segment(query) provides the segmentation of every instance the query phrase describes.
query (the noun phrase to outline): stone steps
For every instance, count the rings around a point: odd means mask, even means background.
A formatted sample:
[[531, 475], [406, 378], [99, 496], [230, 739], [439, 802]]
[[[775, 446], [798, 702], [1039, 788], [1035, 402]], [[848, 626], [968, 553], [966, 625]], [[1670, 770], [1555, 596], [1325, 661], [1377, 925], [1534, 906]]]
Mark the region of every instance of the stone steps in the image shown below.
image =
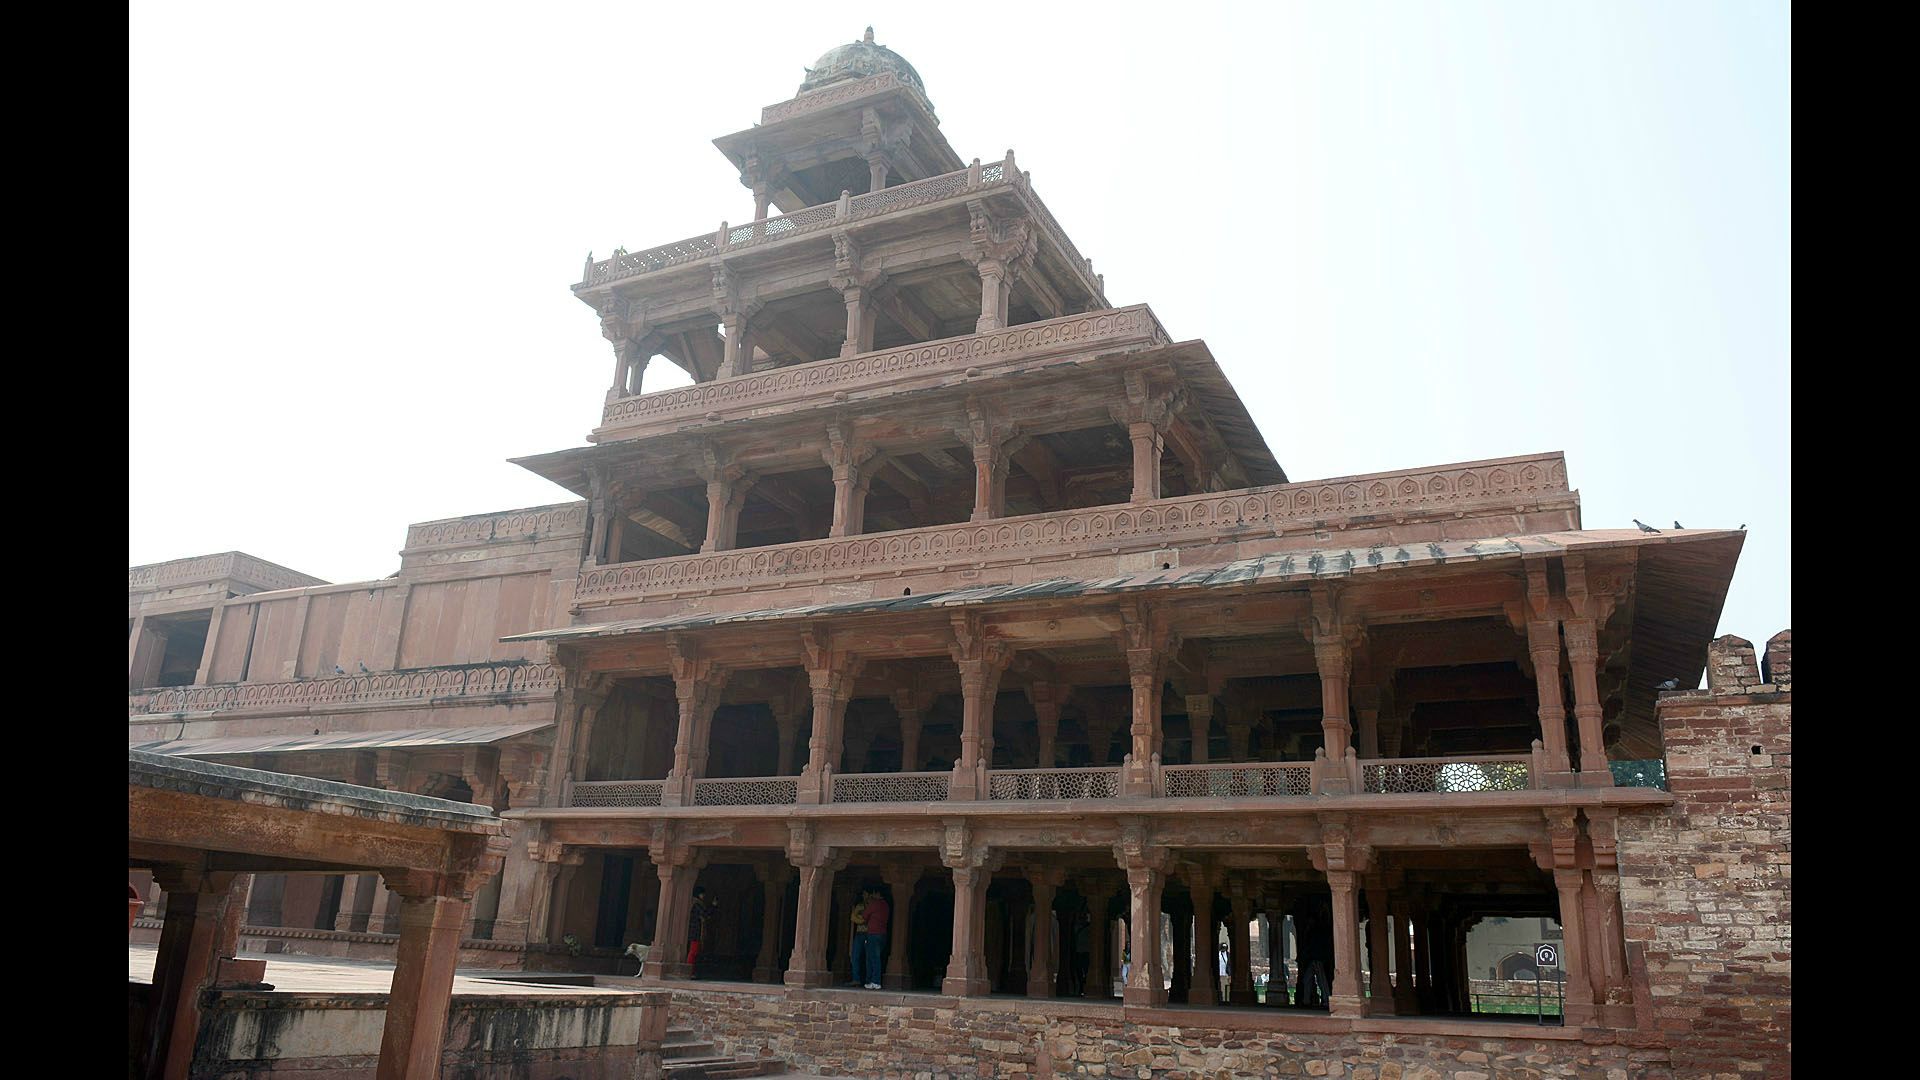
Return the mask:
[[730, 1080], [734, 1078], [784, 1075], [788, 1073], [786, 1061], [774, 1057], [754, 1058], [731, 1058], [707, 1057], [663, 1061], [664, 1076], [678, 1080]]

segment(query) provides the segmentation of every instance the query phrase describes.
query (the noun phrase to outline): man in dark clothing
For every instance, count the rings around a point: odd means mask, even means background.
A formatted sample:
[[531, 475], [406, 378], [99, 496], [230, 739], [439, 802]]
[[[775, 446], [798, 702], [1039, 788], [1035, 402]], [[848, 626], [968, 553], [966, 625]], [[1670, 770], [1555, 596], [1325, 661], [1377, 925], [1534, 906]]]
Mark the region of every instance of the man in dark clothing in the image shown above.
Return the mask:
[[713, 903], [707, 897], [703, 886], [695, 887], [690, 907], [688, 929], [688, 948], [686, 959], [690, 974], [701, 952], [714, 907]]
[[868, 888], [865, 892], [865, 907], [866, 929], [863, 944], [865, 950], [864, 963], [865, 976], [869, 981], [863, 984], [867, 990], [881, 990], [882, 959], [890, 927], [890, 907], [878, 889]]

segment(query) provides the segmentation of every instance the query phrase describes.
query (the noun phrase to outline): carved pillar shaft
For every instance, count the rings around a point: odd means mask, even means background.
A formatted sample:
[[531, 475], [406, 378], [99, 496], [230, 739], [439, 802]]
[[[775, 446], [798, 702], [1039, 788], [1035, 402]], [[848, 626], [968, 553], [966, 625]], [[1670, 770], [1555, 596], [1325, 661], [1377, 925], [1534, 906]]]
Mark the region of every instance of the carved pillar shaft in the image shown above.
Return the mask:
[[1005, 510], [1004, 490], [1007, 459], [996, 447], [989, 445], [975, 445], [972, 451], [975, 468], [975, 490], [974, 509], [970, 521], [990, 520], [1004, 516]]
[[1213, 698], [1210, 694], [1187, 695], [1186, 704], [1191, 736], [1191, 763], [1196, 764], [1209, 764], [1209, 746], [1211, 722], [1213, 714]]
[[1349, 718], [1348, 692], [1351, 667], [1351, 652], [1345, 641], [1337, 639], [1320, 639], [1313, 644], [1322, 692], [1322, 723], [1325, 749], [1328, 760], [1338, 769], [1350, 745], [1351, 729]]
[[762, 876], [763, 900], [761, 943], [752, 975], [753, 982], [770, 983], [775, 981], [779, 973], [777, 965], [778, 950], [787, 876], [783, 873], [767, 873]]
[[1232, 897], [1229, 931], [1229, 956], [1230, 984], [1229, 999], [1233, 1004], [1250, 1005], [1258, 1003], [1252, 978], [1250, 936], [1250, 924], [1252, 919], [1251, 900], [1246, 895], [1236, 892]]
[[1567, 619], [1563, 624], [1574, 695], [1574, 712], [1579, 739], [1581, 786], [1614, 786], [1605, 748], [1603, 729], [1603, 709], [1598, 686], [1598, 655], [1597, 624], [1594, 619]]
[[1129, 899], [1130, 965], [1123, 993], [1124, 1004], [1138, 1006], [1157, 1006], [1165, 1003], [1166, 994], [1161, 966], [1160, 909], [1165, 877], [1162, 871], [1144, 866], [1127, 868]]
[[982, 259], [975, 265], [982, 285], [980, 314], [976, 324], [976, 333], [984, 333], [1003, 328], [1005, 324], [1008, 291], [1005, 266], [996, 260]]
[[1131, 501], [1137, 503], [1155, 500], [1161, 498], [1161, 462], [1164, 451], [1164, 437], [1158, 426], [1149, 422], [1135, 422], [1128, 425], [1132, 448], [1132, 483]]
[[1109, 955], [1109, 946], [1114, 933], [1109, 917], [1112, 894], [1108, 892], [1087, 893], [1089, 921], [1089, 962], [1086, 982], [1081, 996], [1105, 1001], [1112, 996], [1112, 971]]
[[1566, 719], [1561, 684], [1559, 625], [1555, 620], [1532, 620], [1527, 623], [1528, 647], [1535, 675], [1538, 703], [1538, 713], [1547, 768], [1550, 773], [1566, 773], [1571, 769], [1566, 740]]
[[826, 957], [830, 910], [830, 894], [834, 873], [828, 865], [802, 865], [796, 867], [800, 876], [796, 914], [794, 949], [783, 981], [789, 986], [816, 987], [831, 985], [832, 976]]
[[1563, 935], [1562, 952], [1565, 974], [1565, 1022], [1569, 1025], [1591, 1023], [1595, 1017], [1594, 1000], [1588, 976], [1588, 955], [1581, 897], [1586, 872], [1576, 869], [1557, 869], [1553, 871], [1557, 890]]
[[1193, 918], [1193, 952], [1197, 978], [1191, 979], [1186, 1000], [1190, 1004], [1218, 1005], [1220, 998], [1217, 951], [1217, 933], [1213, 916], [1214, 891], [1211, 882], [1201, 881], [1192, 886]]
[[1362, 1016], [1363, 1006], [1359, 976], [1359, 925], [1356, 889], [1356, 875], [1353, 871], [1329, 870], [1327, 875], [1332, 896], [1332, 908], [1335, 968], [1329, 1001], [1331, 1015], [1353, 1017]]
[[908, 965], [907, 947], [912, 929], [911, 912], [914, 886], [920, 875], [918, 870], [889, 870], [884, 879], [891, 892], [891, 921], [887, 960], [882, 985], [888, 990], [905, 990], [909, 988], [910, 976]]
[[828, 796], [833, 763], [840, 759], [844, 748], [844, 717], [847, 700], [842, 682], [831, 670], [822, 669], [809, 672], [813, 704], [813, 716], [809, 744], [809, 755], [802, 785], [802, 802], [825, 802]]
[[1036, 767], [1046, 769], [1055, 768], [1057, 763], [1057, 736], [1061, 705], [1058, 701], [1048, 701], [1043, 703], [1036, 703], [1035, 708], [1037, 724], [1038, 746], [1036, 757]]
[[744, 314], [731, 313], [722, 317], [724, 332], [724, 346], [723, 363], [717, 377], [723, 378], [746, 374], [752, 369], [752, 346], [750, 322]]
[[1045, 878], [1030, 878], [1033, 895], [1033, 925], [1026, 994], [1030, 997], [1054, 997], [1057, 957], [1057, 919], [1053, 910], [1057, 887], [1055, 883]]
[[901, 771], [906, 772], [919, 771], [923, 759], [920, 748], [923, 720], [919, 711], [909, 708], [900, 711]]
[[985, 774], [990, 763], [987, 757], [993, 721], [993, 706], [999, 682], [1000, 666], [991, 660], [959, 661], [963, 703], [963, 722], [960, 753], [950, 791], [950, 798], [959, 801], [983, 800], [987, 795]]
[[1162, 657], [1158, 649], [1127, 649], [1131, 703], [1130, 731], [1132, 763], [1125, 778], [1132, 794], [1151, 795], [1151, 771], [1162, 750], [1161, 700]]
[[660, 883], [659, 906], [652, 949], [645, 966], [646, 975], [653, 978], [687, 978], [692, 971], [686, 961], [689, 942], [689, 924], [693, 892], [699, 869], [690, 862], [676, 863], [669, 857], [654, 859]]
[[854, 285], [842, 290], [847, 320], [846, 335], [840, 355], [848, 357], [871, 351], [876, 312], [865, 287]]
[[835, 494], [832, 523], [829, 535], [835, 537], [858, 535], [864, 530], [864, 506], [872, 481], [871, 473], [862, 465], [842, 464], [833, 467]]
[[1370, 996], [1367, 1007], [1368, 1015], [1394, 1015], [1394, 1009], [1390, 974], [1389, 913], [1386, 889], [1383, 884], [1369, 881], [1365, 890], [1368, 907], [1367, 948]]
[[987, 996], [990, 992], [990, 983], [984, 953], [986, 892], [991, 879], [990, 872], [981, 867], [957, 866], [952, 868], [955, 894], [952, 950], [941, 992], [954, 996]]

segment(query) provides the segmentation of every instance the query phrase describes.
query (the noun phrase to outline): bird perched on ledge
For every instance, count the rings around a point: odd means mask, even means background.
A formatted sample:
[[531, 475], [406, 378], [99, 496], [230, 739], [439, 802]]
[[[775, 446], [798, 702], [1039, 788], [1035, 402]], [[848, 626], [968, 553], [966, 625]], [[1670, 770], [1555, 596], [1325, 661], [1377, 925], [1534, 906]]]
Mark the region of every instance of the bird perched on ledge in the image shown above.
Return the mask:
[[1679, 523], [1676, 518], [1673, 526], [1675, 530], [1684, 531], [1684, 526]]
[[1642, 522], [1635, 518], [1632, 522], [1644, 533], [1658, 533], [1661, 531]]
[[1656, 690], [1669, 691], [1679, 689], [1679, 680], [1675, 677], [1667, 680], [1657, 685]]

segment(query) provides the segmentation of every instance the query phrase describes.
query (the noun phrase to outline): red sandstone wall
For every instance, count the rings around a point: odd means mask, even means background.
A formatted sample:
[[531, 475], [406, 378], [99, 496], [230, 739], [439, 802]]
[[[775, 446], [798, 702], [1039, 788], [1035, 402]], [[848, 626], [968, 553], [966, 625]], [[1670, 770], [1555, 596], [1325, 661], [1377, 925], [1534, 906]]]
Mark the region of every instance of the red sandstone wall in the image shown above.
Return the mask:
[[1789, 634], [1784, 631], [1769, 644], [1770, 668], [1778, 683], [1761, 683], [1752, 645], [1736, 637], [1721, 638], [1710, 647], [1708, 690], [1668, 695], [1658, 704], [1669, 786], [1677, 801], [1665, 816], [1621, 815], [1618, 852], [1624, 925], [1638, 992], [1651, 991], [1651, 1020], [1670, 1042], [1675, 1076], [1790, 1076], [1791, 855]]
[[[1205, 1077], [1311, 1076], [1369, 1080], [1487, 1080], [1491, 1078], [1668, 1079], [1665, 1050], [1607, 1041], [1589, 1043], [1552, 1027], [1539, 1034], [1488, 1024], [1471, 1025], [1472, 1033], [1442, 1037], [1397, 1030], [1350, 1033], [1271, 1030], [1279, 1023], [1301, 1026], [1303, 1015], [1268, 1018], [1255, 1011], [1213, 1015], [1179, 1010], [1123, 1010], [1121, 1006], [1005, 999], [930, 999], [928, 1004], [888, 1004], [883, 996], [834, 993], [787, 998], [777, 993], [707, 992], [672, 988], [671, 1025], [702, 1030], [721, 1054], [771, 1053], [813, 1073], [895, 1079], [931, 1076], [952, 1078], [1105, 1076], [1165, 1080]], [[1203, 1021], [1218, 1019], [1234, 1027], [1211, 1026]]]

